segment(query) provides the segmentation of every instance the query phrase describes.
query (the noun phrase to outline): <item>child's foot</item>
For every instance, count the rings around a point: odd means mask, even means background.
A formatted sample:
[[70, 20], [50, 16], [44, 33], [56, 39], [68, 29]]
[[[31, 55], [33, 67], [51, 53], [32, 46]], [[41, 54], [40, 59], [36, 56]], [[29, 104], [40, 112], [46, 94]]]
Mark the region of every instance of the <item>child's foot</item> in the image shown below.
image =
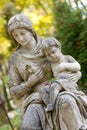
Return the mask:
[[48, 112], [53, 111], [54, 107], [54, 105], [50, 103], [50, 104], [47, 105], [46, 111]]

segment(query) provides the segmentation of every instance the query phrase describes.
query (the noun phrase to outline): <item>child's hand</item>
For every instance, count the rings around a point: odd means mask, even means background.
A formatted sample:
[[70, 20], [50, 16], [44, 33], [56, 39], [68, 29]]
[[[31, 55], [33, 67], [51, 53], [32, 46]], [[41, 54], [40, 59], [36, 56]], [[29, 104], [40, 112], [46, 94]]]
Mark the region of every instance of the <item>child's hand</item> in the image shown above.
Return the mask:
[[57, 88], [57, 90], [60, 90], [58, 91], [62, 90], [62, 88], [60, 84], [56, 81], [55, 81], [51, 84], [51, 88], [54, 88], [52, 89]]

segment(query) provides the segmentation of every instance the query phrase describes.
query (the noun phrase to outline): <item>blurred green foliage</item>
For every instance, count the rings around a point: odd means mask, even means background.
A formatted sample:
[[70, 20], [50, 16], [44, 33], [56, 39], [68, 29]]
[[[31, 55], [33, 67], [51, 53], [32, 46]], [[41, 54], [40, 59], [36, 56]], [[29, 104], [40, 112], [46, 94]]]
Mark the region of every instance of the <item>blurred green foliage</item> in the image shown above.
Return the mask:
[[[54, 16], [56, 21], [56, 25], [55, 36], [62, 44], [62, 49], [64, 54], [72, 55], [81, 65], [82, 77], [80, 81], [79, 80], [79, 85], [86, 93], [87, 91], [87, 11], [85, 7], [84, 6], [81, 8], [76, 5], [76, 8], [67, 3], [65, 0], [61, 1], [62, 0], [53, 0], [54, 2]], [[79, 0], [77, 0], [78, 3]]]
[[[21, 120], [19, 115], [16, 115], [12, 120], [11, 118], [11, 122], [14, 128], [14, 130], [20, 130], [20, 128]], [[0, 128], [0, 130], [12, 130], [10, 125], [8, 124], [4, 124], [6, 125], [2, 125]]]

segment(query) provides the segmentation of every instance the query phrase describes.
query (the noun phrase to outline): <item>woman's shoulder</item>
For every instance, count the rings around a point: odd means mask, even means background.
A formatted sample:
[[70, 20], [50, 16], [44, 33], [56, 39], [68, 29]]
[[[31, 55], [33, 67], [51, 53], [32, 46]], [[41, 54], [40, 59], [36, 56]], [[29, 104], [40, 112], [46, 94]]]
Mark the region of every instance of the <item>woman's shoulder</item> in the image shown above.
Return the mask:
[[8, 63], [13, 63], [11, 64], [16, 63], [17, 60], [19, 55], [17, 51], [14, 51], [10, 56], [8, 60]]

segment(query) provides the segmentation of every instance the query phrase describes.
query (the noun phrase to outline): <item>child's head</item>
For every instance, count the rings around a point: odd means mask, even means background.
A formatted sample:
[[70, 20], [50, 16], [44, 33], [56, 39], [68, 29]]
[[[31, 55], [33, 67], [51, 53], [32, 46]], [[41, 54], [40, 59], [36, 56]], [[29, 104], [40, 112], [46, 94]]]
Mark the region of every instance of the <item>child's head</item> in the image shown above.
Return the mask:
[[52, 37], [50, 38], [46, 38], [44, 41], [44, 46], [43, 44], [44, 48], [43, 46], [43, 52], [47, 57], [47, 59], [51, 62], [58, 62], [59, 61], [59, 57], [61, 50], [61, 43], [54, 38]]

